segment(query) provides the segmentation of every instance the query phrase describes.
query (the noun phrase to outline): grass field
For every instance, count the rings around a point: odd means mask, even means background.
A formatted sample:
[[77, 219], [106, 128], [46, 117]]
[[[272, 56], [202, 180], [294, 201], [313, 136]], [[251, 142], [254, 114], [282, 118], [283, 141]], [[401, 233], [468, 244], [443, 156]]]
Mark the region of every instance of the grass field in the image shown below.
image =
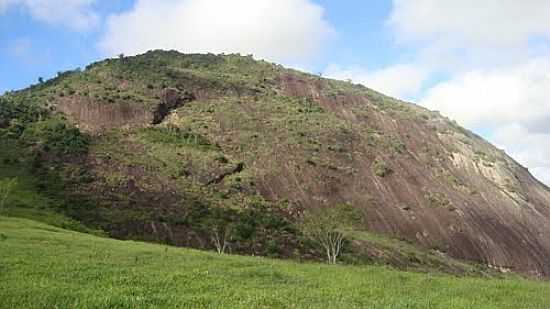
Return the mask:
[[124, 242], [65, 230], [30, 220], [0, 217], [0, 308], [7, 308], [496, 308], [550, 308], [550, 284], [514, 278], [503, 279], [459, 278], [446, 275], [402, 272], [382, 267], [331, 266], [318, 264], [303, 264], [252, 257], [224, 256], [197, 251], [136, 242]]

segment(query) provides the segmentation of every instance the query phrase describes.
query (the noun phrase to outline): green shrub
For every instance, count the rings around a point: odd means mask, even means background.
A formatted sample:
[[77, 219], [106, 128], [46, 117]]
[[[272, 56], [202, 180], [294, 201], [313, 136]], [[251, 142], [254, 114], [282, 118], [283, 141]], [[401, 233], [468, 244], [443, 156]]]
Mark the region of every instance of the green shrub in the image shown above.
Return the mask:
[[24, 126], [29, 123], [45, 117], [49, 114], [48, 110], [40, 106], [38, 103], [24, 99], [16, 101], [8, 98], [4, 98], [0, 97], [0, 128], [9, 126], [14, 119], [18, 123]]
[[79, 154], [84, 153], [87, 151], [89, 143], [89, 138], [86, 136], [81, 134], [78, 129], [67, 124], [62, 120], [58, 118], [52, 118], [40, 121], [30, 124], [24, 131], [21, 137], [22, 141], [28, 145], [39, 147], [42, 151], [51, 152], [57, 154]]
[[407, 147], [406, 146], [399, 138], [395, 137], [392, 137], [390, 141], [390, 145], [393, 151], [396, 153], [402, 154], [406, 152], [407, 151]]
[[379, 177], [384, 177], [390, 175], [393, 171], [387, 164], [386, 162], [381, 159], [376, 159], [372, 165], [372, 169], [375, 175]]
[[184, 130], [176, 127], [157, 127], [153, 128], [147, 128], [142, 131], [144, 138], [148, 141], [154, 143], [159, 143], [175, 145], [182, 146], [197, 146], [209, 148], [214, 147], [207, 138], [199, 134], [192, 132], [188, 130]]
[[437, 192], [435, 193], [430, 192], [425, 195], [425, 199], [426, 199], [430, 207], [437, 208], [444, 208], [453, 209], [453, 207], [452, 203], [447, 197], [445, 194]]

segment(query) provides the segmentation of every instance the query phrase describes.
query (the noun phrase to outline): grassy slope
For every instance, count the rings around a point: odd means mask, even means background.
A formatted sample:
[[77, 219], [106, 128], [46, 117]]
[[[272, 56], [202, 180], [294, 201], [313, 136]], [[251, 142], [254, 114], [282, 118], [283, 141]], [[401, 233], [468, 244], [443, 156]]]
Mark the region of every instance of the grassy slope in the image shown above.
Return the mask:
[[235, 256], [220, 256], [209, 253], [134, 242], [123, 242], [65, 230], [23, 219], [0, 217], [0, 308], [145, 308], [149, 307], [166, 308], [176, 307], [299, 308], [512, 308], [546, 308], [550, 300], [550, 284], [512, 278], [504, 280], [450, 277], [445, 275], [423, 274], [396, 271], [381, 267], [328, 266], [313, 264], [301, 264], [259, 258]]

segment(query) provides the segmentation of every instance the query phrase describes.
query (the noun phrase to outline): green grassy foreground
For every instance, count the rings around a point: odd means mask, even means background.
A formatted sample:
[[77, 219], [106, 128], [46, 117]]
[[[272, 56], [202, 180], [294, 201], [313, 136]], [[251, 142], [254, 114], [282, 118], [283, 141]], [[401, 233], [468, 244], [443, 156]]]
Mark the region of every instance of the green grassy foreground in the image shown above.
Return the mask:
[[307, 308], [533, 308], [548, 308], [550, 301], [550, 284], [513, 278], [503, 280], [474, 278], [458, 278], [445, 275], [402, 272], [382, 267], [329, 266], [317, 264], [303, 264], [252, 257], [232, 256], [220, 256], [210, 253], [135, 242], [124, 242], [65, 230], [29, 220], [0, 217], [0, 308]]

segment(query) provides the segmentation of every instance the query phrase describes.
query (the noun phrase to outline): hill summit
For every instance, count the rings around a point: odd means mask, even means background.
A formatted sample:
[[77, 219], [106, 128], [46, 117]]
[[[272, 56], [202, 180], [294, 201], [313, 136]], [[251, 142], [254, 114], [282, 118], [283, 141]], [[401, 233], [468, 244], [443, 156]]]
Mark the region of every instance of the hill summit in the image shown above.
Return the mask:
[[[242, 253], [286, 257], [315, 258], [319, 253], [304, 243], [294, 224], [304, 210], [341, 204], [351, 205], [360, 213], [365, 236], [350, 243], [349, 261], [378, 260], [399, 265], [420, 263], [450, 269], [461, 268], [455, 259], [480, 263], [504, 271], [515, 271], [534, 276], [550, 276], [550, 190], [505, 153], [436, 112], [386, 96], [363, 86], [303, 73], [241, 55], [183, 54], [173, 51], [152, 51], [142, 55], [106, 60], [92, 64], [82, 70], [59, 73], [57, 78], [1, 97], [0, 126], [3, 152], [1, 170], [22, 173], [33, 179], [32, 186], [54, 209], [89, 227], [100, 229], [117, 238], [144, 240], [198, 248], [213, 248], [205, 225], [214, 218], [235, 222], [231, 251]], [[20, 208], [30, 207], [31, 201], [19, 201]]]

